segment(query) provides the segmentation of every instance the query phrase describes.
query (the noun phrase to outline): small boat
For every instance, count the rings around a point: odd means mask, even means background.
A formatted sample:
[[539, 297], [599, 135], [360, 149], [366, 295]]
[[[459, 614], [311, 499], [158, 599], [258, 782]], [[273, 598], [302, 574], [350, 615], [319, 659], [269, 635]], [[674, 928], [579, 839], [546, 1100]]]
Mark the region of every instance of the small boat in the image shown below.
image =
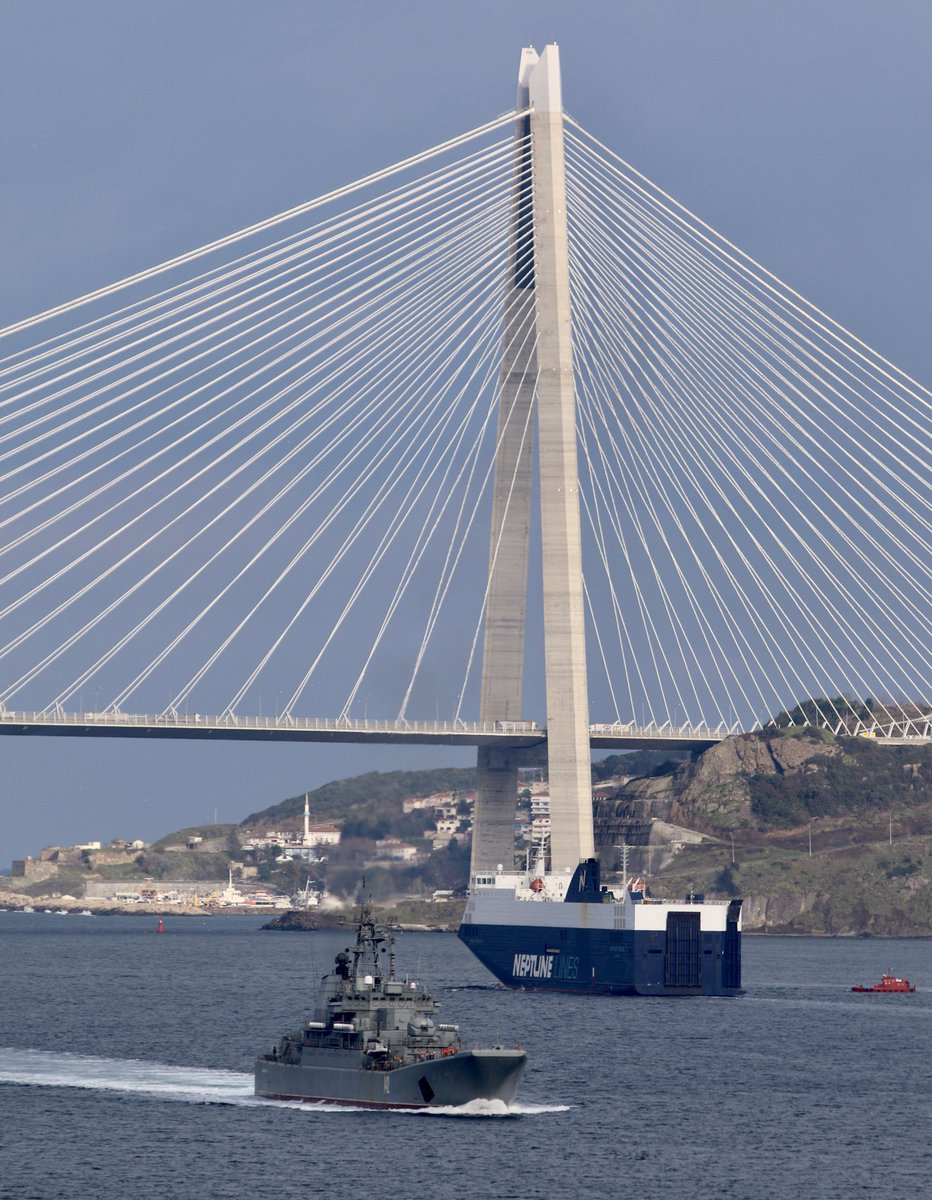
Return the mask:
[[872, 986], [855, 985], [850, 990], [856, 993], [914, 993], [917, 989], [907, 980], [893, 975], [892, 970], [882, 976], [880, 983]]

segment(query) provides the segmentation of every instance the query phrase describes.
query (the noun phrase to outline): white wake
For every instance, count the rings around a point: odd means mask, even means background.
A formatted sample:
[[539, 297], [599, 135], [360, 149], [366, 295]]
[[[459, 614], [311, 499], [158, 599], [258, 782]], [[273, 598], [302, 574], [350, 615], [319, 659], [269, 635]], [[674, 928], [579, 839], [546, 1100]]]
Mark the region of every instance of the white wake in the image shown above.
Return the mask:
[[[152, 1096], [164, 1100], [184, 1102], [288, 1108], [311, 1112], [370, 1113], [374, 1111], [334, 1104], [269, 1101], [254, 1096], [252, 1074], [218, 1069], [186, 1067], [133, 1059], [121, 1059], [5, 1047], [0, 1047], [0, 1083], [101, 1090]], [[570, 1106], [514, 1103], [510, 1106], [499, 1100], [477, 1100], [463, 1106], [388, 1110], [397, 1115], [457, 1117], [515, 1117], [564, 1112]]]

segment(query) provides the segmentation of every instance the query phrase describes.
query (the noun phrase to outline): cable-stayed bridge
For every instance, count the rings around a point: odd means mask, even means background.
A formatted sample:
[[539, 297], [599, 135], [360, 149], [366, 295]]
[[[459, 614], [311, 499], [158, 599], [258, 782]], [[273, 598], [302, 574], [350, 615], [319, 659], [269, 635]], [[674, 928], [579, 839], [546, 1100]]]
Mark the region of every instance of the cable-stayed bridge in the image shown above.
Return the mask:
[[[930, 393], [688, 211], [563, 112], [556, 49], [523, 55], [516, 110], [341, 189], [3, 330], [0, 392], [0, 733], [422, 742], [479, 746], [487, 812], [501, 811], [484, 857], [505, 839], [506, 798], [517, 763], [560, 743], [567, 795], [578, 795], [591, 747], [701, 746], [775, 719], [895, 740], [930, 737]], [[576, 821], [576, 798], [566, 800], [566, 829]]]

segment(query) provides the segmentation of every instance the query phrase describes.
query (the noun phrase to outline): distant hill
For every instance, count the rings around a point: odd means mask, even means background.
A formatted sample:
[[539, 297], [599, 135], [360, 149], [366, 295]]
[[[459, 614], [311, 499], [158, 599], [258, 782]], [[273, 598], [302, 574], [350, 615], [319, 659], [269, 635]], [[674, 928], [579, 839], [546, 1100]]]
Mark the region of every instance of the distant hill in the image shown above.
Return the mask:
[[[328, 783], [308, 793], [312, 820], [319, 822], [359, 816], [398, 807], [405, 798], [425, 797], [438, 792], [454, 790], [465, 792], [475, 789], [475, 770], [471, 768], [438, 768], [416, 771], [373, 772]], [[254, 830], [292, 825], [304, 812], [304, 793], [248, 815], [241, 823], [241, 828]]]
[[[605, 872], [620, 866], [620, 844], [630, 845], [629, 869], [646, 876], [655, 894], [674, 897], [690, 892], [745, 897], [745, 927], [773, 932], [932, 935], [932, 746], [891, 747], [861, 736], [836, 738], [828, 731], [795, 727], [732, 737], [697, 756], [654, 751], [609, 756], [592, 765], [594, 783], [624, 778], [609, 796], [594, 801], [596, 839]], [[338, 821], [344, 833], [343, 847], [327, 866], [333, 883], [348, 893], [374, 840], [389, 834], [417, 842], [431, 820], [421, 811], [403, 815], [402, 800], [446, 791], [469, 792], [476, 786], [473, 769], [444, 768], [419, 771], [374, 772], [329, 783], [309, 793], [313, 821]], [[305, 802], [300, 794], [248, 815], [239, 826], [199, 827], [169, 835], [149, 849], [145, 865], [157, 872], [171, 869], [165, 847], [196, 833], [206, 839], [226, 838], [232, 852], [242, 832], [299, 827]], [[434, 855], [420, 882], [427, 887], [463, 887], [468, 867], [464, 845], [454, 853]], [[415, 881], [414, 869], [381, 868], [367, 873], [379, 894], [400, 894]], [[207, 870], [208, 854], [189, 855], [192, 870]], [[215, 853], [215, 872], [224, 873], [228, 853]]]
[[[612, 797], [595, 801], [596, 834], [604, 862], [617, 860], [620, 842], [635, 845], [637, 870], [654, 869], [656, 891], [671, 895], [693, 891], [745, 897], [745, 927], [774, 931], [843, 934], [932, 934], [932, 745], [886, 746], [871, 738], [833, 736], [828, 731], [797, 728], [762, 732], [727, 739], [690, 762], [675, 763], [620, 787]], [[671, 856], [658, 847], [646, 853], [658, 823], [703, 833], [704, 839]]]
[[[415, 771], [372, 772], [328, 783], [308, 793], [313, 822], [332, 821], [363, 817], [397, 807], [403, 800], [456, 790], [460, 794], [474, 792], [476, 785], [475, 768], [435, 768]], [[689, 760], [690, 754], [683, 752], [646, 750], [623, 754], [615, 754], [593, 763], [593, 783], [599, 782], [617, 775], [647, 775], [658, 768]], [[240, 823], [241, 828], [253, 830], [295, 827], [304, 812], [304, 793], [250, 814]]]

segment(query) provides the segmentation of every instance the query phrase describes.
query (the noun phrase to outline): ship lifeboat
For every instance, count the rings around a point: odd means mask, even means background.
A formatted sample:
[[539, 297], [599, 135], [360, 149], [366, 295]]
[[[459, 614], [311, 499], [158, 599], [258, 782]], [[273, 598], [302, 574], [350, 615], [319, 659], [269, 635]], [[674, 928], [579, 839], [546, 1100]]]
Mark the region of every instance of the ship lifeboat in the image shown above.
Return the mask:
[[893, 975], [892, 971], [883, 975], [879, 984], [871, 986], [856, 985], [851, 988], [851, 992], [862, 993], [914, 993], [917, 989], [907, 980]]

